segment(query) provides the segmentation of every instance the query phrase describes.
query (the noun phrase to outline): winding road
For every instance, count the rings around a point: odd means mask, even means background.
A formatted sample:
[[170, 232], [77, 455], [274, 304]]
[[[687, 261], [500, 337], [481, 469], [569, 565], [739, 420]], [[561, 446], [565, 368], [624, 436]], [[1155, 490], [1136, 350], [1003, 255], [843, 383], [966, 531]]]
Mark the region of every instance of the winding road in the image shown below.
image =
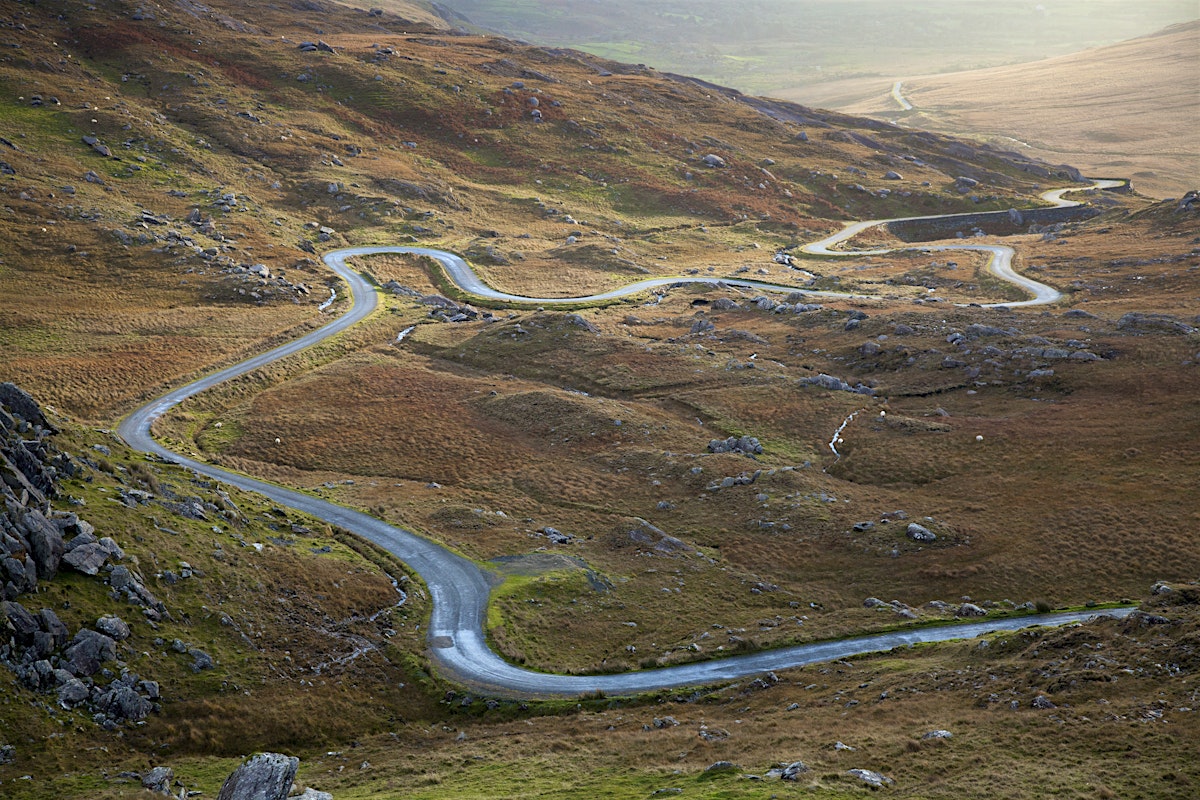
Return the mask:
[[[849, 295], [744, 280], [682, 277], [660, 278], [637, 282], [605, 293], [573, 298], [528, 298], [504, 293], [485, 285], [463, 259], [444, 251], [415, 247], [353, 247], [327, 253], [323, 261], [348, 284], [352, 307], [336, 320], [291, 342], [182, 386], [139, 408], [118, 424], [118, 434], [135, 450], [152, 453], [240, 489], [260, 493], [280, 505], [317, 517], [377, 544], [401, 559], [423, 579], [431, 593], [432, 609], [427, 638], [432, 659], [443, 675], [484, 693], [519, 698], [573, 696], [600, 691], [609, 696], [632, 695], [666, 688], [718, 684], [765, 672], [929, 642], [945, 641], [1037, 625], [1061, 625], [1088, 619], [1098, 613], [1124, 617], [1135, 609], [1057, 613], [967, 622], [793, 646], [689, 664], [616, 674], [573, 676], [535, 672], [506, 662], [488, 647], [483, 633], [491, 582], [483, 569], [435, 542], [361, 512], [189, 458], [156, 442], [150, 431], [156, 419], [187, 398], [301, 350], [346, 329], [368, 316], [378, 306], [375, 288], [346, 264], [348, 258], [379, 253], [413, 253], [437, 259], [453, 282], [467, 292], [492, 300], [528, 304], [575, 304], [606, 301], [662, 286], [688, 282], [715, 283], [776, 292], [804, 291], [808, 295], [845, 297]], [[1058, 299], [1057, 291], [1011, 271], [1012, 248], [986, 245], [949, 245], [908, 249], [963, 249], [991, 251], [993, 273], [1034, 293], [1034, 299], [1006, 306], [1045, 304]], [[856, 255], [887, 252], [882, 250], [842, 251], [829, 249], [866, 229], [889, 221], [879, 220], [850, 224], [845, 229], [805, 248], [807, 252], [828, 255]], [[1043, 194], [1050, 203], [1072, 205], [1061, 197], [1068, 189]]]

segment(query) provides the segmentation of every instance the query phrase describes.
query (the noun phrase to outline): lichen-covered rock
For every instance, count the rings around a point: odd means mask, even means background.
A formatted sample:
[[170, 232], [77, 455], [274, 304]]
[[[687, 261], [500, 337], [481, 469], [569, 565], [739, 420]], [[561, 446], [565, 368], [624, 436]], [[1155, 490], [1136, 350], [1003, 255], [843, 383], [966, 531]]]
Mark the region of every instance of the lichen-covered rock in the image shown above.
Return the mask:
[[96, 630], [104, 634], [117, 641], [121, 641], [130, 637], [130, 629], [127, 623], [119, 617], [111, 615], [107, 615], [99, 618], [96, 623]]
[[296, 773], [299, 762], [297, 758], [275, 753], [259, 753], [244, 762], [229, 776], [220, 789], [217, 800], [286, 800]]
[[936, 541], [937, 537], [934, 533], [927, 528], [917, 523], [910, 523], [907, 527], [906, 535], [914, 541], [926, 543]]

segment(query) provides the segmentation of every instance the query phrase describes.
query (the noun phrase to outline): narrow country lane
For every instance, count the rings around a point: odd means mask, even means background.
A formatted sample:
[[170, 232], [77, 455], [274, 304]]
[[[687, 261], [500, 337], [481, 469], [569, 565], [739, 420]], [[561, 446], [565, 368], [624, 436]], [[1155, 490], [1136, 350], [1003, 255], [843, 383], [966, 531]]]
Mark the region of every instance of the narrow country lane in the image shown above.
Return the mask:
[[[500, 292], [484, 284], [466, 261], [448, 252], [420, 247], [353, 247], [326, 253], [324, 262], [347, 283], [352, 302], [350, 309], [332, 322], [289, 343], [180, 387], [138, 408], [118, 425], [118, 433], [135, 450], [156, 454], [199, 473], [247, 491], [258, 492], [278, 504], [315, 516], [379, 545], [401, 559], [423, 579], [431, 593], [432, 611], [427, 639], [432, 659], [445, 676], [485, 693], [522, 698], [578, 695], [597, 691], [610, 695], [630, 695], [672, 687], [719, 684], [755, 674], [928, 642], [945, 641], [1037, 625], [1063, 625], [1101, 614], [1125, 616], [1134, 609], [1057, 613], [959, 623], [794, 646], [657, 669], [591, 676], [571, 676], [536, 672], [507, 663], [488, 647], [483, 630], [491, 584], [482, 568], [433, 541], [365, 514], [300, 492], [215, 467], [175, 452], [155, 441], [150, 431], [155, 421], [185, 399], [299, 351], [351, 327], [375, 311], [378, 296], [370, 283], [346, 264], [347, 258], [378, 253], [413, 253], [436, 258], [452, 281], [467, 293], [494, 300], [545, 305], [602, 302], [661, 286], [689, 282], [716, 283], [777, 292], [803, 291], [807, 295], [848, 297], [834, 292], [813, 292], [776, 284], [726, 279], [667, 277], [642, 281], [600, 294], [567, 298], [530, 298]], [[1005, 306], [1046, 304], [1060, 297], [1054, 289], [1016, 274], [1011, 267], [1012, 248], [987, 245], [943, 245], [919, 250], [981, 249], [993, 253], [990, 269], [998, 276], [1032, 292], [1033, 299]], [[806, 252], [828, 255], [854, 255], [888, 252], [877, 250], [847, 252], [829, 249], [866, 229], [888, 221], [878, 220], [851, 224], [838, 233], [805, 247]], [[1062, 196], [1068, 189], [1043, 194], [1049, 202], [1070, 205]]]

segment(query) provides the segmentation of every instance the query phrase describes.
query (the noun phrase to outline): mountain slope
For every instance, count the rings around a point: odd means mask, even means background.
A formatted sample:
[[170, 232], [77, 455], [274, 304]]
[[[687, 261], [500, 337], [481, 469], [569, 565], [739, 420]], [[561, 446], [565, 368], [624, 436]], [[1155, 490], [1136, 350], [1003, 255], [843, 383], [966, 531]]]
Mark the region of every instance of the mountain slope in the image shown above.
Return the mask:
[[[568, 51], [548, 50], [491, 38], [459, 36], [397, 16], [308, 1], [254, 7], [228, 2], [147, 5], [112, 0], [83, 8], [65, 2], [13, 7], [6, 34], [16, 44], [0, 63], [5, 121], [5, 228], [20, 247], [9, 260], [3, 330], [11, 378], [66, 411], [97, 419], [130, 407], [138, 391], [252, 349], [256, 342], [314, 322], [316, 306], [330, 294], [314, 245], [422, 240], [480, 254], [491, 279], [513, 285], [551, 275], [564, 240], [575, 230], [597, 248], [581, 251], [575, 281], [603, 286], [632, 271], [660, 271], [659, 260], [681, 256], [680, 246], [655, 241], [662, 229], [746, 225], [744, 246], [763, 227], [789, 238], [801, 230], [829, 230], [841, 219], [1032, 205], [1035, 185], [1053, 175], [1074, 179], [1075, 173], [942, 137], [796, 107], [766, 114], [736, 94]], [[953, 190], [962, 173], [982, 181], [980, 191], [968, 197]], [[612, 235], [627, 242], [630, 252], [606, 261]], [[97, 324], [117, 331], [100, 342], [88, 331]], [[149, 330], [137, 319], [150, 308], [161, 312]], [[128, 285], [139, 284], [146, 294], [129, 304]], [[63, 281], [82, 272], [91, 278], [78, 288]], [[702, 237], [692, 236], [688, 252], [703, 252]]]
[[1200, 21], [1193, 21], [1118, 44], [1036, 62], [964, 72], [904, 78], [903, 94], [916, 108], [903, 113], [890, 95], [890, 80], [855, 81], [783, 92], [783, 96], [852, 113], [870, 114], [901, 121], [907, 126], [977, 137], [1039, 157], [1072, 162], [1092, 174], [1117, 174], [1131, 176], [1139, 189], [1155, 197], [1179, 196], [1200, 182], [1200, 142], [1195, 134], [1200, 122]]
[[[832, 258], [800, 248], [853, 218], [1036, 206], [1039, 191], [1078, 179], [1078, 172], [941, 135], [744, 95], [711, 84], [571, 52], [447, 32], [442, 24], [311, 0], [38, 3], [5, 5], [0, 59], [0, 376], [33, 390], [71, 459], [47, 519], [83, 518], [121, 549], [123, 572], [61, 573], [15, 594], [35, 561], [4, 536], [5, 598], [0, 660], [62, 659], [26, 619], [46, 608], [80, 632], [117, 613], [130, 631], [89, 680], [160, 683], [158, 704], [126, 723], [59, 700], [45, 664], [0, 668], [0, 794], [19, 800], [138, 797], [150, 767], [172, 766], [182, 789], [212, 797], [241, 755], [265, 748], [302, 757], [301, 779], [339, 798], [645, 797], [654, 792], [751, 797], [793, 788], [768, 770], [783, 760], [800, 791], [831, 800], [867, 791], [854, 769], [883, 772], [897, 797], [1190, 796], [1199, 778], [1195, 716], [1197, 522], [1200, 440], [1197, 204], [1150, 204], [1134, 193], [1082, 192], [1096, 219], [1030, 226], [1028, 217], [1001, 211], [1021, 270], [1062, 291], [1061, 302], [1035, 310], [971, 305], [1015, 299], [1017, 292], [988, 273], [980, 253], [915, 249]], [[631, 670], [973, 615], [1144, 598], [1158, 580], [1145, 614], [1110, 623], [882, 654], [655, 697], [504, 703], [439, 676], [428, 655], [429, 590], [399, 562], [322, 523], [126, 448], [111, 424], [142, 398], [315, 326], [345, 308], [345, 292], [318, 257], [348, 244], [417, 243], [463, 253], [500, 289], [568, 295], [654, 275], [708, 278], [570, 314], [521, 306], [470, 309], [422, 259], [396, 256], [356, 260], [380, 285], [378, 312], [339, 336], [184, 403], [155, 432], [185, 453], [368, 512], [453, 547], [496, 576], [486, 633], [497, 652], [531, 668], [574, 672]], [[15, 494], [44, 427], [0, 417], [12, 443], [0, 472]], [[131, 576], [163, 604], [157, 619], [128, 604]], [[796, 287], [774, 298], [723, 281], [738, 275]], [[886, 228], [859, 240], [903, 247]]]

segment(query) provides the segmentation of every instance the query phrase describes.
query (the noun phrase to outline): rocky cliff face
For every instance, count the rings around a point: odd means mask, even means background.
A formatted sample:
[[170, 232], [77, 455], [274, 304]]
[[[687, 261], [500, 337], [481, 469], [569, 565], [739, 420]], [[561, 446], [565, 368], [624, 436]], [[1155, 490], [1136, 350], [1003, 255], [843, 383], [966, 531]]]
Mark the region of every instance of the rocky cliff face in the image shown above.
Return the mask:
[[0, 662], [16, 673], [23, 686], [38, 692], [56, 694], [62, 708], [86, 707], [97, 723], [110, 729], [125, 721], [144, 719], [157, 706], [159, 685], [126, 670], [120, 658], [119, 643], [130, 636], [129, 624], [114, 614], [100, 616], [92, 627], [72, 633], [51, 608], [32, 609], [19, 601], [36, 590], [39, 582], [52, 580], [61, 569], [72, 569], [109, 583], [115, 600], [123, 596], [140, 607], [147, 620], [156, 621], [166, 615], [166, 608], [147, 591], [134, 570], [121, 563], [125, 553], [111, 537], [98, 537], [93, 526], [72, 512], [54, 511], [50, 501], [58, 496], [59, 476], [73, 476], [83, 468], [77, 460], [56, 448], [51, 439], [58, 432], [31, 396], [12, 383], [0, 383], [0, 494], [4, 498], [0, 518], [0, 579], [4, 582], [0, 606]]

